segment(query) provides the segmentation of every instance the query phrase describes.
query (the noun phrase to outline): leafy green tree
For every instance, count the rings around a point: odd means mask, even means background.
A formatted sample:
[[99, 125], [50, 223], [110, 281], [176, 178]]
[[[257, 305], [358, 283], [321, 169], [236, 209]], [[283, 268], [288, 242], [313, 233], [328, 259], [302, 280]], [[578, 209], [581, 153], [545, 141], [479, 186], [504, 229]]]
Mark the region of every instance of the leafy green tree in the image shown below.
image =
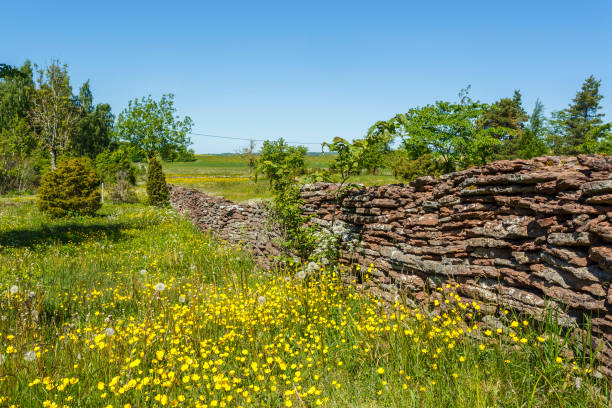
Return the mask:
[[21, 76], [21, 74], [20, 70], [10, 65], [6, 64], [0, 64], [0, 78], [12, 78]]
[[72, 91], [67, 70], [67, 65], [61, 65], [56, 61], [45, 69], [38, 70], [37, 89], [33, 96], [30, 113], [32, 121], [40, 139], [40, 145], [47, 149], [51, 157], [51, 168], [55, 169], [58, 154], [64, 151], [71, 136], [75, 131], [79, 116], [77, 110], [74, 105]]
[[169, 191], [162, 168], [160, 161], [153, 155], [149, 160], [149, 165], [147, 173], [146, 185], [146, 189], [150, 205], [161, 207], [167, 206], [169, 202]]
[[93, 97], [88, 80], [82, 86], [76, 99], [75, 104], [79, 114], [75, 132], [71, 135], [70, 142], [70, 148], [73, 153], [78, 156], [86, 156], [93, 159], [99, 154], [111, 146], [113, 140], [112, 136], [114, 123], [114, 117], [109, 104], [93, 104]]
[[363, 150], [360, 156], [360, 166], [370, 174], [376, 174], [377, 170], [384, 167], [391, 151], [391, 144], [395, 137], [395, 127], [393, 123], [383, 121], [379, 121], [370, 128], [364, 140], [353, 142], [363, 144], [368, 147]]
[[36, 151], [37, 141], [32, 132], [30, 127], [25, 119], [21, 118], [16, 115], [4, 128], [0, 129], [0, 194], [12, 190], [16, 190], [21, 192], [33, 187], [38, 178], [39, 169], [37, 157], [33, 157], [33, 153]]
[[130, 101], [127, 108], [119, 114], [116, 126], [116, 133], [120, 139], [129, 143], [145, 152], [148, 158], [152, 158], [156, 154], [168, 155], [172, 152], [177, 152], [188, 147], [192, 143], [188, 135], [191, 131], [194, 122], [187, 115], [181, 120], [179, 116], [175, 116], [176, 110], [174, 106], [174, 95], [166, 94], [158, 102], [150, 96]]
[[405, 150], [409, 158], [413, 160], [425, 154], [429, 154], [442, 159], [444, 172], [450, 172], [473, 165], [482, 165], [494, 157], [497, 148], [503, 135], [513, 131], [504, 127], [492, 127], [484, 128], [478, 125], [478, 121], [487, 110], [489, 105], [471, 101], [464, 95], [462, 103], [455, 103], [439, 101], [432, 105], [411, 109], [406, 113], [397, 115], [390, 120], [394, 125], [395, 133], [402, 138], [401, 148]]
[[356, 139], [352, 143], [340, 137], [335, 137], [331, 143], [323, 143], [323, 148], [327, 147], [329, 151], [335, 153], [335, 159], [330, 164], [329, 168], [319, 176], [325, 180], [338, 182], [340, 187], [338, 191], [341, 191], [351, 177], [361, 174], [362, 170], [383, 167], [385, 158], [388, 156], [388, 144], [392, 139], [392, 134], [388, 130], [395, 130], [394, 123], [389, 123], [378, 122], [371, 128], [367, 137], [363, 139]]
[[603, 137], [606, 131], [606, 127], [603, 123], [602, 117], [605, 115], [599, 112], [601, 108], [600, 102], [604, 97], [598, 92], [602, 80], [597, 80], [591, 75], [584, 82], [572, 102], [567, 109], [554, 113], [552, 123], [556, 132], [556, 136], [552, 138], [553, 148], [554, 152], [558, 154], [567, 154], [592, 153], [597, 147], [596, 141], [598, 137]]
[[34, 86], [32, 66], [29, 61], [26, 61], [21, 68], [17, 68], [6, 66], [4, 72], [0, 74], [0, 129], [6, 129], [10, 125], [14, 125], [16, 116], [18, 121], [22, 119], [27, 120], [29, 111], [31, 109], [32, 97], [35, 90]]
[[172, 162], [190, 162], [196, 160], [194, 151], [193, 149], [189, 149], [184, 146], [179, 146], [178, 150], [173, 148], [167, 148], [161, 151], [160, 154], [161, 158], [165, 161]]
[[38, 208], [54, 217], [61, 217], [72, 214], [87, 215], [93, 215], [101, 206], [101, 197], [99, 189], [100, 180], [93, 168], [89, 159], [79, 158], [74, 158], [60, 162], [56, 169], [49, 171], [42, 177], [41, 184], [38, 190]]
[[27, 60], [21, 68], [14, 68], [0, 63], [0, 193], [12, 190], [23, 191], [33, 187], [39, 176], [39, 157], [34, 157], [38, 147], [38, 143], [28, 117], [34, 91], [34, 82], [32, 78], [32, 66]]
[[362, 169], [361, 163], [361, 159], [363, 152], [363, 143], [349, 143], [345, 138], [335, 137], [331, 143], [324, 142], [322, 148], [328, 147], [329, 151], [335, 154], [334, 161], [331, 162], [328, 169], [319, 176], [323, 181], [333, 181], [338, 182], [340, 191], [346, 185], [348, 180], [353, 176], [359, 175]]
[[305, 156], [307, 152], [307, 148], [303, 146], [291, 146], [286, 143], [283, 138], [273, 141], [264, 140], [256, 165], [256, 172], [264, 174], [273, 188], [283, 180], [295, 179], [299, 175], [304, 174], [306, 170], [305, 165]]

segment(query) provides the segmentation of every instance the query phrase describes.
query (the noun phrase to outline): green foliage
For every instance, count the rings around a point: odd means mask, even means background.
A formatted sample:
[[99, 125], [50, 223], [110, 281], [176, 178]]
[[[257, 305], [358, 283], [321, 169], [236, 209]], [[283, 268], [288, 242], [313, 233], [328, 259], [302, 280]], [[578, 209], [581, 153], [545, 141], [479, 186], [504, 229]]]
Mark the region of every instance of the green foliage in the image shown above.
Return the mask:
[[401, 148], [405, 150], [409, 158], [415, 159], [427, 153], [442, 159], [445, 173], [465, 168], [474, 165], [483, 165], [493, 157], [504, 135], [514, 133], [512, 129], [501, 127], [490, 127], [484, 128], [478, 124], [478, 120], [488, 109], [488, 105], [466, 99], [463, 103], [454, 103], [439, 101], [432, 105], [410, 109], [406, 114], [399, 114], [390, 120], [394, 127], [395, 133], [402, 138]]
[[128, 179], [131, 184], [135, 186], [136, 180], [135, 168], [130, 163], [128, 154], [124, 149], [120, 149], [113, 151], [105, 151], [97, 155], [95, 161], [96, 168], [101, 176], [103, 182], [114, 183], [118, 172], [124, 172], [128, 174]]
[[593, 153], [600, 150], [598, 143], [600, 138], [606, 138], [607, 129], [602, 120], [603, 114], [598, 112], [601, 108], [600, 102], [603, 97], [599, 92], [601, 81], [596, 79], [591, 75], [584, 82], [572, 102], [567, 109], [554, 113], [552, 123], [556, 134], [552, 139], [554, 153], [559, 154]]
[[28, 61], [20, 69], [4, 65], [0, 74], [0, 194], [13, 190], [21, 192], [32, 189], [38, 181], [40, 168], [40, 163], [37, 153], [38, 143], [28, 117], [31, 106], [31, 98], [35, 91], [32, 76], [32, 67]]
[[38, 208], [54, 217], [61, 217], [72, 214], [93, 215], [101, 206], [101, 198], [99, 189], [100, 179], [92, 167], [89, 160], [76, 158], [62, 161], [56, 169], [48, 172], [42, 177], [41, 184], [38, 191]]
[[305, 173], [305, 157], [307, 150], [305, 146], [291, 146], [286, 143], [283, 138], [273, 141], [266, 140], [263, 144], [259, 157], [256, 164], [256, 171], [265, 175], [273, 189], [276, 189], [288, 180], [294, 180], [296, 177]]
[[314, 235], [315, 227], [307, 225], [308, 218], [302, 215], [300, 189], [296, 179], [300, 175], [305, 173], [304, 159], [307, 149], [302, 146], [289, 146], [282, 138], [276, 141], [264, 141], [261, 152], [256, 164], [257, 171], [263, 173], [268, 180], [273, 192], [274, 196], [270, 209], [282, 236], [281, 244], [284, 250], [284, 256], [296, 256], [306, 260], [314, 248], [315, 242]]
[[384, 167], [391, 151], [391, 144], [395, 137], [395, 127], [393, 123], [379, 121], [369, 129], [366, 138], [362, 140], [357, 140], [352, 143], [361, 147], [359, 162], [360, 167], [364, 169], [369, 174], [375, 174], [380, 169]]
[[94, 159], [97, 155], [110, 147], [113, 141], [112, 137], [114, 122], [114, 116], [111, 112], [111, 107], [107, 104], [103, 104], [93, 105], [93, 96], [89, 85], [89, 81], [86, 81], [81, 88], [78, 97], [75, 102], [75, 106], [79, 114], [75, 130], [71, 135], [69, 143], [71, 152], [77, 156], [86, 156]]
[[520, 158], [528, 159], [544, 155], [548, 153], [548, 148], [546, 141], [550, 136], [550, 130], [548, 127], [547, 121], [543, 113], [544, 107], [540, 100], [538, 99], [535, 104], [534, 109], [527, 124], [524, 128], [517, 140], [516, 150]]
[[145, 153], [150, 158], [158, 153], [169, 158], [173, 152], [179, 152], [183, 149], [187, 149], [191, 142], [188, 135], [191, 131], [193, 123], [190, 117], [186, 116], [181, 120], [178, 116], [175, 116], [176, 110], [174, 106], [174, 95], [166, 94], [158, 102], [149, 96], [130, 101], [127, 108], [119, 115], [116, 126], [116, 132], [121, 141], [128, 142]]
[[[327, 171], [323, 172], [321, 176], [324, 181], [338, 181], [341, 189], [351, 177], [360, 174], [362, 167], [362, 159], [365, 153], [365, 149], [368, 144], [361, 140], [351, 143], [344, 139], [336, 136], [331, 143], [323, 142], [323, 148], [327, 147], [329, 151], [335, 153], [335, 160], [331, 163]], [[340, 180], [333, 180], [338, 177]]]
[[517, 153], [520, 145], [518, 142], [523, 133], [525, 123], [529, 118], [522, 105], [522, 97], [519, 91], [515, 90], [512, 98], [503, 98], [489, 106], [478, 119], [477, 123], [480, 128], [484, 129], [495, 128], [512, 130], [507, 132], [503, 131], [497, 133], [494, 136], [500, 139], [500, 143], [496, 150], [496, 156], [503, 158], [514, 158], [518, 157]]
[[314, 249], [316, 244], [315, 233], [317, 229], [316, 226], [307, 224], [309, 217], [303, 216], [302, 207], [302, 202], [300, 194], [300, 186], [293, 178], [289, 178], [281, 180], [277, 180], [273, 186], [274, 192], [274, 197], [270, 208], [272, 216], [280, 230], [280, 234], [283, 240], [280, 242], [285, 256], [297, 256], [302, 260], [307, 260]]
[[146, 183], [146, 189], [150, 206], [151, 205], [161, 207], [167, 206], [169, 202], [169, 190], [165, 180], [165, 176], [162, 169], [160, 161], [154, 156], [149, 159]]
[[37, 158], [34, 154], [37, 146], [36, 140], [25, 118], [21, 118], [16, 115], [13, 120], [0, 129], [0, 193], [4, 193], [8, 191], [15, 190], [21, 192], [32, 189], [38, 180], [40, 167]]
[[189, 149], [184, 146], [179, 146], [178, 149], [168, 147], [160, 151], [160, 155], [163, 161], [168, 162], [190, 162], [195, 161], [195, 154], [193, 149]]
[[115, 203], [132, 202], [137, 201], [133, 187], [136, 183], [136, 169], [131, 164], [129, 160], [128, 155], [124, 150], [120, 149], [115, 151], [105, 151], [97, 155], [95, 161], [96, 169], [101, 176], [103, 181], [108, 184], [111, 198]]
[[34, 85], [32, 67], [30, 63], [26, 62], [19, 70], [11, 67], [10, 74], [0, 75], [0, 129], [5, 129], [14, 125], [15, 121], [28, 121], [29, 112], [31, 108], [31, 101], [35, 90]]
[[396, 155], [393, 165], [393, 175], [398, 179], [409, 182], [417, 178], [425, 176], [430, 176], [437, 177], [444, 174], [445, 167], [443, 162], [439, 158], [431, 154], [423, 154], [415, 159], [411, 159], [400, 153]]
[[55, 169], [58, 155], [62, 153], [67, 146], [71, 136], [75, 131], [78, 118], [78, 112], [74, 105], [72, 91], [67, 70], [67, 65], [61, 65], [56, 61], [45, 69], [38, 70], [37, 89], [32, 100], [32, 108], [29, 115], [40, 139], [40, 145], [49, 151], [51, 158], [51, 168]]

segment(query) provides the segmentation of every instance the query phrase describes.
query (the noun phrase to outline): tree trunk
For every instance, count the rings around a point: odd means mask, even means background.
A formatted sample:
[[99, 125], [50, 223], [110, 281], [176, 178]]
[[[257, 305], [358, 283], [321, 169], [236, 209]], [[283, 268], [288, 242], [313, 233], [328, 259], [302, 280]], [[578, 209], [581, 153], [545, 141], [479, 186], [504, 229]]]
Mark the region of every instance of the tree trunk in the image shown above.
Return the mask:
[[50, 148], [51, 162], [51, 170], [55, 170], [56, 168], [56, 156], [57, 154], [55, 149], [54, 148]]

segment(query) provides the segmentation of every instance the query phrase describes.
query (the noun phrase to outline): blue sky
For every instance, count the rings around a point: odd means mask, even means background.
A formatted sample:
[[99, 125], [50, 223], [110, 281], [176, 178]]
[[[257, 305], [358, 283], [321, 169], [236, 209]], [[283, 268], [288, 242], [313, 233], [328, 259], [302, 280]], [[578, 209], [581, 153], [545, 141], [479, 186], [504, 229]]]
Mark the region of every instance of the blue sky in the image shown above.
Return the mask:
[[[548, 112], [565, 108], [585, 78], [591, 73], [602, 80], [603, 105], [607, 120], [612, 122], [612, 1], [529, 1], [345, 2], [248, 2], [166, 1], [42, 2], [22, 1], [3, 4], [0, 10], [0, 62], [19, 65], [27, 58], [43, 66], [57, 59], [68, 64], [74, 88], [89, 78], [97, 102], [110, 102], [116, 115], [135, 97], [173, 92], [180, 115], [190, 115], [195, 123], [194, 132], [244, 138], [273, 139], [280, 137], [294, 141], [317, 143], [339, 136], [350, 139], [363, 136], [369, 125], [412, 107], [440, 100], [455, 100], [459, 89], [472, 85], [471, 97], [489, 103], [520, 88], [528, 112], [539, 96]], [[192, 136], [194, 150], [199, 153], [233, 152], [248, 143]]]

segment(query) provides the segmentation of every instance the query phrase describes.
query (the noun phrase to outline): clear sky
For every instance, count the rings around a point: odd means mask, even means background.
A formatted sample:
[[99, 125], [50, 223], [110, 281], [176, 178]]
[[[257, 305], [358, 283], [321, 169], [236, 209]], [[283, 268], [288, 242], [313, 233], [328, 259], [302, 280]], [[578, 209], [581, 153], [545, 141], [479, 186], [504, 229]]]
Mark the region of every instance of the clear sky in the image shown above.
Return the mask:
[[[0, 62], [20, 65], [27, 59], [44, 66], [57, 59], [68, 64], [74, 89], [89, 77], [96, 102], [109, 102], [117, 115], [131, 99], [149, 94], [156, 97], [173, 92], [180, 115], [190, 115], [195, 123], [194, 132], [241, 138], [276, 139], [317, 143], [339, 136], [350, 139], [362, 137], [371, 124], [413, 107], [441, 100], [455, 100], [459, 89], [472, 85], [471, 97], [488, 103], [521, 89], [528, 112], [539, 97], [548, 112], [565, 108], [585, 78], [591, 74], [602, 80], [603, 105], [607, 120], [612, 122], [612, 1], [429, 1], [277, 2], [255, 1], [163, 1], [7, 1], [0, 8]], [[233, 152], [248, 142], [192, 136], [196, 153]]]

